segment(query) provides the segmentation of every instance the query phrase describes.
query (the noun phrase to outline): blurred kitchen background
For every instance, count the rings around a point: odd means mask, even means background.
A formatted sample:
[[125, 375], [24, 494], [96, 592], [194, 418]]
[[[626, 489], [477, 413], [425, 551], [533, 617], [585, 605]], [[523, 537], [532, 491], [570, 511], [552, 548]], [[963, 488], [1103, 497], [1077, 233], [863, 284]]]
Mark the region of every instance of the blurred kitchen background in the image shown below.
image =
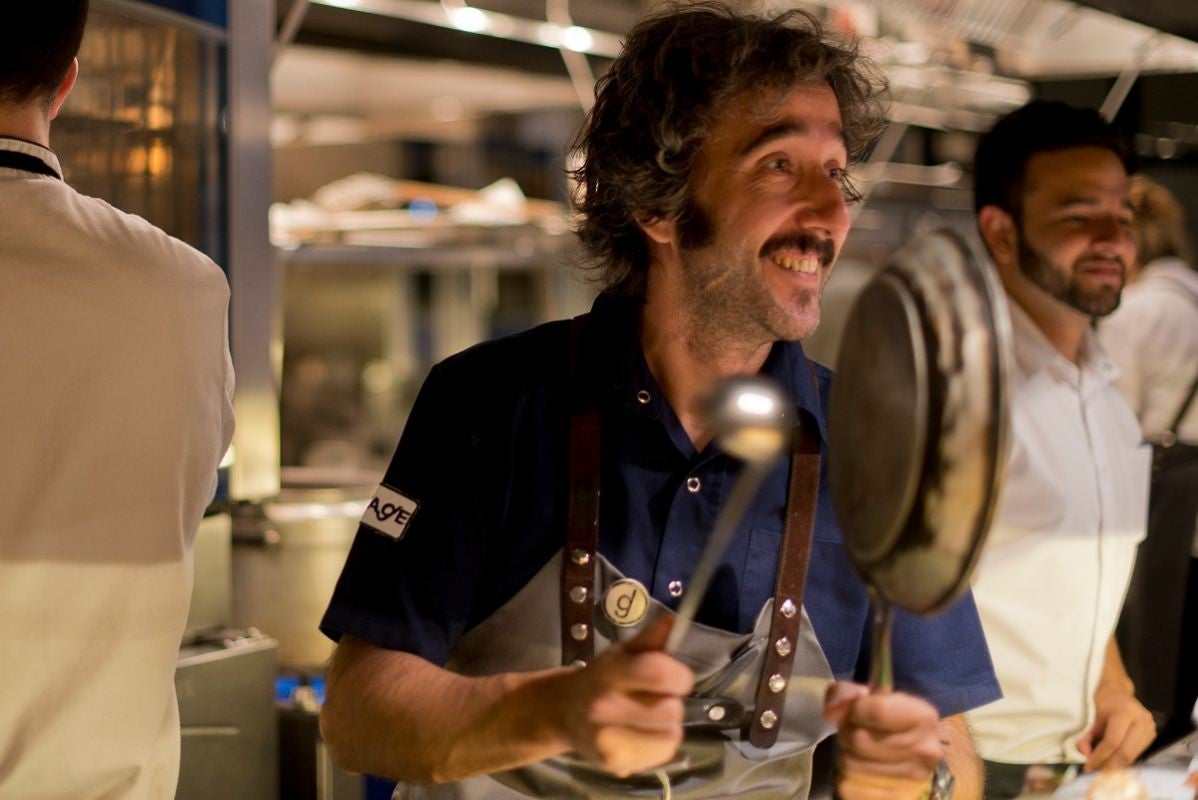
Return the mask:
[[[639, 0], [94, 0], [79, 82], [53, 133], [70, 183], [142, 216], [210, 254], [227, 271], [233, 291], [232, 344], [238, 377], [238, 430], [217, 498], [197, 543], [197, 593], [177, 672], [185, 736], [180, 798], [341, 798], [389, 795], [382, 782], [341, 773], [325, 757], [315, 725], [330, 644], [315, 629], [369, 494], [382, 473], [421, 381], [434, 362], [478, 341], [586, 310], [596, 289], [577, 273], [567, 202], [568, 141], [591, 101], [593, 84], [618, 52], [622, 35], [655, 3]], [[944, 225], [972, 231], [970, 161], [977, 136], [1001, 114], [1036, 96], [1098, 106], [1132, 137], [1144, 170], [1173, 191], [1198, 220], [1198, 11], [1177, 0], [774, 0], [761, 8], [807, 8], [834, 30], [858, 36], [891, 78], [890, 126], [856, 175], [866, 197], [826, 294], [824, 324], [807, 345], [820, 360], [833, 363], [844, 312], [855, 291], [910, 235]]]

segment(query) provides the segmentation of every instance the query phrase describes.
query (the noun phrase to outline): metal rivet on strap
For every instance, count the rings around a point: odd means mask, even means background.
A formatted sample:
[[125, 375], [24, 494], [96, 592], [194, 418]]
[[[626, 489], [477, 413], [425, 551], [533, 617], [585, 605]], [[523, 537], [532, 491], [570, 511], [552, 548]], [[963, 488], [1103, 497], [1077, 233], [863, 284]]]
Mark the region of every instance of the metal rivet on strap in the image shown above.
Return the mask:
[[693, 476], [687, 478], [686, 485], [687, 490], [691, 493], [697, 493], [701, 488], [701, 483], [700, 478]]
[[795, 616], [797, 609], [794, 603], [791, 599], [787, 598], [782, 604], [780, 608], [780, 612], [785, 618], [789, 619]]
[[569, 666], [576, 668], [582, 668], [587, 666], [587, 661], [580, 659], [576, 659], [571, 662]]
[[769, 678], [768, 685], [771, 692], [776, 693], [780, 692], [786, 687], [786, 679], [780, 674], [776, 673]]
[[679, 580], [674, 580], [669, 582], [667, 589], [669, 594], [673, 598], [679, 598], [683, 593], [683, 583]]
[[574, 586], [569, 591], [569, 597], [573, 603], [583, 603], [587, 598], [589, 593], [587, 588], [584, 586]]
[[707, 712], [708, 719], [715, 722], [721, 721], [726, 715], [726, 710], [724, 706], [717, 704], [710, 707]]
[[767, 710], [760, 715], [759, 720], [762, 727], [768, 730], [773, 728], [777, 724], [778, 718], [776, 713], [771, 710]]
[[589, 625], [582, 623], [576, 623], [571, 626], [570, 630], [570, 634], [573, 639], [579, 641], [585, 640], [589, 633]]
[[782, 637], [775, 642], [775, 649], [778, 655], [784, 658], [790, 654], [792, 647], [790, 640], [786, 637]]
[[641, 404], [646, 404], [650, 402], [651, 396], [649, 392], [643, 389], [636, 392], [636, 397], [637, 401]]
[[590, 562], [591, 556], [589, 552], [584, 549], [578, 548], [580, 549], [574, 549], [571, 553], [571, 560], [575, 565], [584, 566]]

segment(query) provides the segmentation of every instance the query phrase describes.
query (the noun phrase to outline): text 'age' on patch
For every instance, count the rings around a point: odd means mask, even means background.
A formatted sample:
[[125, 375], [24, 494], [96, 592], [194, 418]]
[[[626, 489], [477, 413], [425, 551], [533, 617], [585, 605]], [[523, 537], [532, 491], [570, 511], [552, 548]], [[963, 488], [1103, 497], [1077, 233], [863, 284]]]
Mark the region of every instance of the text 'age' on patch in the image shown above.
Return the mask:
[[419, 507], [418, 502], [387, 486], [380, 485], [361, 517], [361, 523], [385, 535], [398, 540], [402, 538], [409, 524]]

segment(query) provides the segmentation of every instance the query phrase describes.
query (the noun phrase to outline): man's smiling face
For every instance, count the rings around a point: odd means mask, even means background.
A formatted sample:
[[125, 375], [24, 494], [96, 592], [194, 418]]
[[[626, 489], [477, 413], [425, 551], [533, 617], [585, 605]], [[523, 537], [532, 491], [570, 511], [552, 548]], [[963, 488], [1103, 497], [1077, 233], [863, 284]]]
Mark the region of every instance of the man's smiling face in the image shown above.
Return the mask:
[[684, 298], [692, 324], [709, 330], [723, 340], [754, 346], [780, 340], [798, 340], [810, 334], [818, 324], [820, 295], [850, 227], [845, 188], [847, 156], [837, 98], [827, 83], [802, 84], [787, 94], [748, 92], [733, 99], [714, 123], [699, 156], [692, 203], [678, 222], [679, 256], [683, 273]]
[[1019, 268], [1026, 279], [1064, 305], [1087, 316], [1103, 316], [1116, 309], [1135, 251], [1127, 174], [1116, 154], [1101, 147], [1080, 147], [1036, 154], [1028, 162], [1017, 231], [1019, 238]]

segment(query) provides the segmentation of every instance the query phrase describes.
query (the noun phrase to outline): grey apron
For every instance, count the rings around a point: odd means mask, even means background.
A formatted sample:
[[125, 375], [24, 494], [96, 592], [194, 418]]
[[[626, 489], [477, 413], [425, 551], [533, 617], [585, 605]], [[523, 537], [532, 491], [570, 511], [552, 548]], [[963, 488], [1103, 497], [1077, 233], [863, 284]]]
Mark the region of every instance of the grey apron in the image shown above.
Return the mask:
[[[689, 734], [682, 748], [691, 764], [669, 774], [672, 797], [678, 800], [721, 797], [760, 798], [806, 798], [810, 781], [813, 746], [835, 729], [822, 719], [823, 696], [833, 676], [804, 609], [797, 642], [793, 677], [788, 683], [778, 742], [766, 751], [752, 746], [740, 729]], [[556, 556], [506, 605], [459, 640], [447, 668], [467, 676], [558, 667], [562, 650], [558, 620], [562, 559]], [[660, 797], [664, 791], [656, 778], [620, 780], [571, 757], [549, 759], [523, 768], [473, 778], [446, 785], [402, 785], [397, 787], [394, 800], [505, 800], [530, 797], [571, 799], [579, 798]], [[760, 609], [753, 632], [739, 635], [694, 622], [677, 657], [696, 672], [696, 697], [727, 697], [752, 709], [768, 640], [773, 598]], [[612, 642], [628, 640], [659, 615], [673, 613], [650, 596], [647, 616], [636, 627], [617, 627], [607, 619], [600, 606], [608, 586], [624, 577], [601, 556], [597, 559], [596, 580], [598, 600], [592, 613], [597, 652]]]
[[[834, 678], [801, 602], [818, 488], [819, 446], [816, 437], [801, 426], [794, 443], [783, 542], [779, 557], [774, 596], [763, 605], [749, 634], [736, 634], [694, 622], [675, 657], [692, 669], [697, 683], [687, 702], [689, 723], [679, 759], [659, 772], [622, 780], [570, 754], [515, 769], [442, 785], [398, 785], [393, 800], [506, 800], [518, 798], [575, 798], [656, 797], [668, 792], [671, 800], [723, 797], [758, 798], [807, 798], [810, 786], [813, 747], [835, 729], [821, 717], [825, 691]], [[565, 549], [543, 567], [515, 597], [457, 641], [446, 668], [470, 676], [545, 669], [563, 664], [582, 664], [611, 643], [629, 640], [657, 617], [674, 613], [646, 593], [647, 611], [635, 626], [615, 626], [603, 610], [608, 588], [625, 577], [598, 552], [600, 416], [594, 407], [575, 413], [571, 425], [569, 479], [571, 496]], [[585, 315], [575, 318], [571, 334], [571, 374], [577, 376], [579, 344], [587, 321]], [[715, 724], [709, 709], [718, 705], [725, 716]], [[786, 598], [775, 615], [776, 598]]]

